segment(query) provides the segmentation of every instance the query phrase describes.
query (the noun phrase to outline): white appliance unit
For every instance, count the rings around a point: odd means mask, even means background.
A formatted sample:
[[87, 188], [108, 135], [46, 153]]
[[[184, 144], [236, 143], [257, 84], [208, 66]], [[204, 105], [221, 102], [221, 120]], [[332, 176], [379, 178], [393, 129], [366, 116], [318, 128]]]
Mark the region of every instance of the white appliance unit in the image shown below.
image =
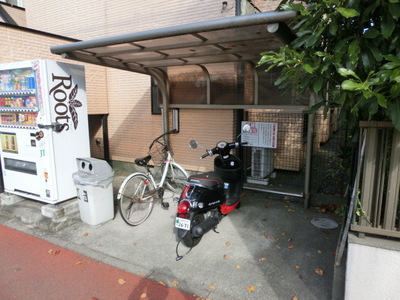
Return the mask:
[[77, 171], [76, 158], [90, 156], [87, 108], [84, 66], [44, 60], [34, 60], [13, 63], [0, 64], [0, 119], [1, 163], [5, 192], [48, 203], [58, 203], [76, 196], [76, 188], [73, 181], [72, 173]]
[[252, 179], [261, 179], [261, 180], [265, 179], [273, 172], [274, 168], [274, 149], [268, 148], [253, 147], [252, 150], [252, 166], [251, 173]]

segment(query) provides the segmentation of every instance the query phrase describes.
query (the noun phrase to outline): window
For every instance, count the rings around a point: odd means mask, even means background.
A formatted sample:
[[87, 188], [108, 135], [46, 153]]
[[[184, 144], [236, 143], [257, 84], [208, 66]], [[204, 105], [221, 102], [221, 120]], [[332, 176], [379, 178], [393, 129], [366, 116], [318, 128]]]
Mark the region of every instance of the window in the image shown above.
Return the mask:
[[25, 7], [24, 4], [24, 0], [0, 0], [0, 2], [4, 2], [14, 6], [23, 7], [23, 8]]
[[161, 96], [158, 89], [156, 81], [152, 77], [151, 79], [151, 113], [154, 114], [161, 114], [161, 109], [159, 103], [159, 99], [161, 99]]

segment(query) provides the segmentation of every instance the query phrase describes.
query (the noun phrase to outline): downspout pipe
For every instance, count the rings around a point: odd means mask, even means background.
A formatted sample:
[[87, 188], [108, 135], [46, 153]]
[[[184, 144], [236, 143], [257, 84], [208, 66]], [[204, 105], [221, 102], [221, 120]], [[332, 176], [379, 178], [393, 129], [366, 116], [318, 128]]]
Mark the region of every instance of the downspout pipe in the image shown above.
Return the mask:
[[235, 14], [236, 16], [240, 16], [242, 13], [241, 8], [241, 4], [242, 0], [236, 0]]
[[101, 122], [102, 126], [103, 141], [104, 149], [104, 159], [108, 162], [110, 162], [109, 143], [108, 128], [108, 115], [106, 114], [102, 116]]

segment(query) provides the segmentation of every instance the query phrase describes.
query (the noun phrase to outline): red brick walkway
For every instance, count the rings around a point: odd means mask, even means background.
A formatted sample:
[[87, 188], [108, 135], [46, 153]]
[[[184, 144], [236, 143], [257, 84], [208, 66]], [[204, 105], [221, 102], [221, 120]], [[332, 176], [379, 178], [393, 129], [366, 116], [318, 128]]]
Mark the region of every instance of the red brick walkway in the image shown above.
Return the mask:
[[51, 243], [4, 226], [0, 225], [0, 299], [6, 300], [11, 299], [26, 300], [42, 299], [91, 300], [116, 299], [161, 300], [167, 299], [174, 300], [191, 300], [197, 298], [178, 290], [124, 271], [97, 261]]

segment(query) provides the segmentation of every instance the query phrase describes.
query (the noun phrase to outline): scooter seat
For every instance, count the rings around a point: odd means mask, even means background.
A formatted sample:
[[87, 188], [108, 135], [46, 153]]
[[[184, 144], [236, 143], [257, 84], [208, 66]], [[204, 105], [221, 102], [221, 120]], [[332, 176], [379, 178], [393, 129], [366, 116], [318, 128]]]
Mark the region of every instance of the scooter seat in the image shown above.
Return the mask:
[[189, 177], [187, 182], [190, 184], [204, 187], [210, 189], [212, 189], [218, 186], [223, 184], [223, 182], [220, 176], [214, 172], [206, 172], [208, 173], [204, 173], [190, 176]]

